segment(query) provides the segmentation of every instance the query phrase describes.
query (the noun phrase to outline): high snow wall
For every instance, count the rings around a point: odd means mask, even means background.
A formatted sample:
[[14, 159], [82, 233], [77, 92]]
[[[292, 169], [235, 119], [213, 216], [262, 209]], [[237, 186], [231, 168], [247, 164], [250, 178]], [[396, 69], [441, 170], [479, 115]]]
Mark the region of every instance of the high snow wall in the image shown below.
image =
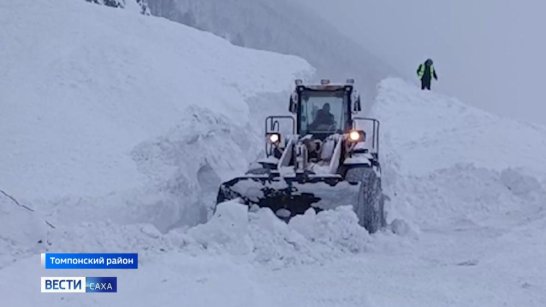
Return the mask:
[[216, 36], [170, 21], [88, 3], [84, 1], [54, 0], [0, 2], [0, 19], [4, 23], [0, 32], [0, 69], [3, 73], [0, 83], [0, 141], [7, 150], [0, 151], [0, 187], [37, 210], [43, 209], [55, 223], [71, 223], [85, 218], [102, 220], [107, 217], [121, 222], [150, 221], [164, 231], [177, 223], [194, 224], [202, 220], [206, 208], [202, 201], [201, 193], [213, 194], [220, 181], [243, 170], [263, 147], [260, 135], [265, 114], [263, 104], [275, 105], [275, 112], [284, 112], [293, 79], [308, 76], [313, 70], [304, 59], [238, 47]]

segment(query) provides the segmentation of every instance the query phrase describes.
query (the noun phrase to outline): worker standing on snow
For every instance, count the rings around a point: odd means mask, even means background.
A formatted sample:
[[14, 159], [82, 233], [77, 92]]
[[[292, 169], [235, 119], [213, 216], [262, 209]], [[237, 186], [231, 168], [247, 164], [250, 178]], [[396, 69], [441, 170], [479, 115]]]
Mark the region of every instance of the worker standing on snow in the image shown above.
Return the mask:
[[421, 89], [424, 90], [426, 89], [429, 90], [431, 89], [431, 82], [433, 77], [436, 81], [438, 78], [431, 59], [427, 59], [424, 64], [420, 64], [417, 70], [417, 74], [421, 80]]

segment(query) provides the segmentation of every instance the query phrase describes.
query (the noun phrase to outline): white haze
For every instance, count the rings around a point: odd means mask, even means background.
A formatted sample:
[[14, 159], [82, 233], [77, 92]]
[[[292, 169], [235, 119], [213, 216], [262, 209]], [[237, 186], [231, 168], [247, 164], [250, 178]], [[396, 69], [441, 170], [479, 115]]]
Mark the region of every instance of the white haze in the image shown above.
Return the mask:
[[446, 0], [442, 1], [426, 0], [403, 1], [399, 0], [342, 0], [338, 1], [320, 0], [298, 0], [313, 8], [333, 24], [377, 56], [390, 64], [405, 77], [415, 78], [416, 66], [428, 57], [434, 58], [441, 81], [433, 85], [433, 89], [457, 96], [477, 106], [505, 116], [546, 124], [546, 94], [543, 74], [546, 69], [546, 43], [543, 32], [546, 27], [546, 2], [538, 0], [513, 1], [509, 0]]

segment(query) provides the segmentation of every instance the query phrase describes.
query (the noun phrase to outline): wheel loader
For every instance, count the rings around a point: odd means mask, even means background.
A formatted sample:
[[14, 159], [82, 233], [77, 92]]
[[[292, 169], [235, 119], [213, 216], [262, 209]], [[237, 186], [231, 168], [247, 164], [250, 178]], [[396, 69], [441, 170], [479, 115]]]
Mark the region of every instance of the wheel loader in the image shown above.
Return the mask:
[[302, 80], [295, 80], [295, 89], [289, 98], [289, 112], [293, 115], [270, 116], [265, 119], [265, 156], [251, 165], [244, 176], [238, 177], [221, 184], [217, 197], [216, 205], [226, 201], [236, 199], [252, 208], [270, 208], [278, 218], [288, 222], [292, 217], [304, 213], [311, 208], [318, 212], [335, 208], [339, 206], [352, 206], [359, 220], [359, 224], [367, 229], [371, 233], [378, 231], [385, 223], [384, 208], [384, 199], [381, 186], [381, 167], [379, 161], [379, 134], [380, 122], [376, 119], [355, 116], [361, 111], [360, 97], [355, 89], [354, 80], [350, 79], [345, 82], [334, 84], [327, 80], [321, 80], [320, 84], [304, 84]]

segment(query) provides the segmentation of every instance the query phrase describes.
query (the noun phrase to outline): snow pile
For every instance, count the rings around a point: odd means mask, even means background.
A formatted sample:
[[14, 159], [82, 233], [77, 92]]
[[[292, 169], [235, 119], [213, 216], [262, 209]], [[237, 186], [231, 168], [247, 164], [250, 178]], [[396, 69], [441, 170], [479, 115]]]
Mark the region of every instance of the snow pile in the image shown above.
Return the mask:
[[230, 201], [219, 205], [215, 214], [209, 222], [189, 229], [187, 233], [187, 248], [196, 248], [201, 253], [205, 252], [222, 255], [240, 256], [259, 263], [275, 267], [308, 263], [322, 262], [334, 259], [342, 255], [364, 252], [368, 249], [371, 239], [365, 229], [358, 225], [358, 219], [350, 207], [340, 207], [335, 210], [321, 212], [317, 214], [311, 209], [301, 216], [295, 217], [287, 224], [276, 217], [270, 209], [261, 209], [255, 212], [249, 212], [247, 206], [239, 204], [235, 201]]
[[[283, 268], [303, 264], [326, 263], [343, 256], [359, 254], [370, 250], [373, 239], [358, 223], [357, 218], [351, 207], [340, 207], [335, 210], [316, 213], [311, 209], [304, 215], [296, 217], [287, 224], [276, 217], [270, 209], [262, 209], [249, 212], [248, 207], [235, 201], [230, 201], [219, 205], [215, 214], [209, 222], [187, 229], [179, 228], [163, 233], [151, 224], [137, 223], [123, 225], [109, 220], [98, 222], [77, 221], [70, 225], [62, 224], [53, 229], [36, 230], [37, 225], [35, 219], [27, 218], [26, 229], [21, 234], [24, 238], [12, 234], [17, 228], [9, 223], [10, 231], [5, 232], [8, 238], [23, 247], [38, 245], [33, 240], [38, 234], [47, 235], [47, 245], [39, 247], [43, 251], [114, 252], [138, 252], [143, 260], [154, 258], [166, 253], [179, 253], [191, 257], [203, 258], [227, 257], [236, 261], [263, 265], [270, 268]], [[26, 220], [12, 215], [19, 220]]]
[[269, 104], [273, 98], [279, 110], [286, 110], [285, 101], [294, 79], [313, 72], [306, 62], [298, 58], [237, 47], [213, 35], [161, 19], [147, 17], [70, 0], [33, 0], [0, 2], [0, 18], [3, 22], [0, 51], [0, 69], [4, 75], [0, 82], [0, 112], [3, 116], [0, 126], [0, 141], [8, 150], [0, 151], [0, 186], [45, 214], [52, 223], [70, 225], [78, 222], [109, 219], [121, 223], [153, 223], [164, 232], [178, 223], [194, 224], [200, 221], [206, 208], [200, 198], [203, 193], [213, 194], [212, 186], [243, 168], [262, 146], [255, 121], [262, 121], [266, 115], [252, 103], [264, 94]]
[[397, 79], [386, 79], [379, 86], [379, 94], [373, 108], [373, 114], [382, 121], [382, 164], [384, 168], [384, 188], [390, 199], [388, 219], [402, 218], [414, 231], [421, 227], [428, 228], [440, 225], [465, 225], [500, 226], [506, 223], [521, 223], [528, 216], [540, 210], [546, 203], [546, 190], [543, 180], [546, 173], [546, 160], [544, 156], [546, 149], [546, 129], [495, 116], [464, 104], [455, 99], [432, 92], [423, 92], [416, 86]]
[[525, 175], [514, 169], [506, 169], [500, 172], [484, 168], [478, 168], [471, 164], [458, 164], [451, 167], [438, 170], [423, 176], [409, 176], [400, 178], [390, 192], [396, 194], [391, 208], [395, 211], [401, 211], [409, 220], [417, 223], [422, 227], [429, 228], [436, 225], [462, 225], [501, 226], [505, 227], [511, 224], [524, 222], [528, 216], [532, 216], [546, 204], [546, 191], [535, 178]]
[[167, 253], [179, 253], [190, 257], [203, 258], [227, 257], [237, 262], [257, 264], [276, 269], [291, 267], [303, 264], [324, 264], [344, 256], [360, 254], [369, 251], [374, 239], [358, 223], [357, 217], [350, 207], [340, 207], [335, 210], [316, 213], [311, 209], [304, 215], [296, 217], [287, 224], [276, 217], [270, 209], [262, 209], [249, 212], [248, 207], [235, 201], [230, 201], [219, 205], [215, 214], [209, 222], [187, 229], [177, 228], [165, 234], [150, 224], [135, 224], [121, 225], [112, 221], [96, 222], [78, 222], [68, 226], [62, 225], [48, 232], [47, 246], [42, 249], [50, 251], [109, 252], [138, 252], [144, 262]]

